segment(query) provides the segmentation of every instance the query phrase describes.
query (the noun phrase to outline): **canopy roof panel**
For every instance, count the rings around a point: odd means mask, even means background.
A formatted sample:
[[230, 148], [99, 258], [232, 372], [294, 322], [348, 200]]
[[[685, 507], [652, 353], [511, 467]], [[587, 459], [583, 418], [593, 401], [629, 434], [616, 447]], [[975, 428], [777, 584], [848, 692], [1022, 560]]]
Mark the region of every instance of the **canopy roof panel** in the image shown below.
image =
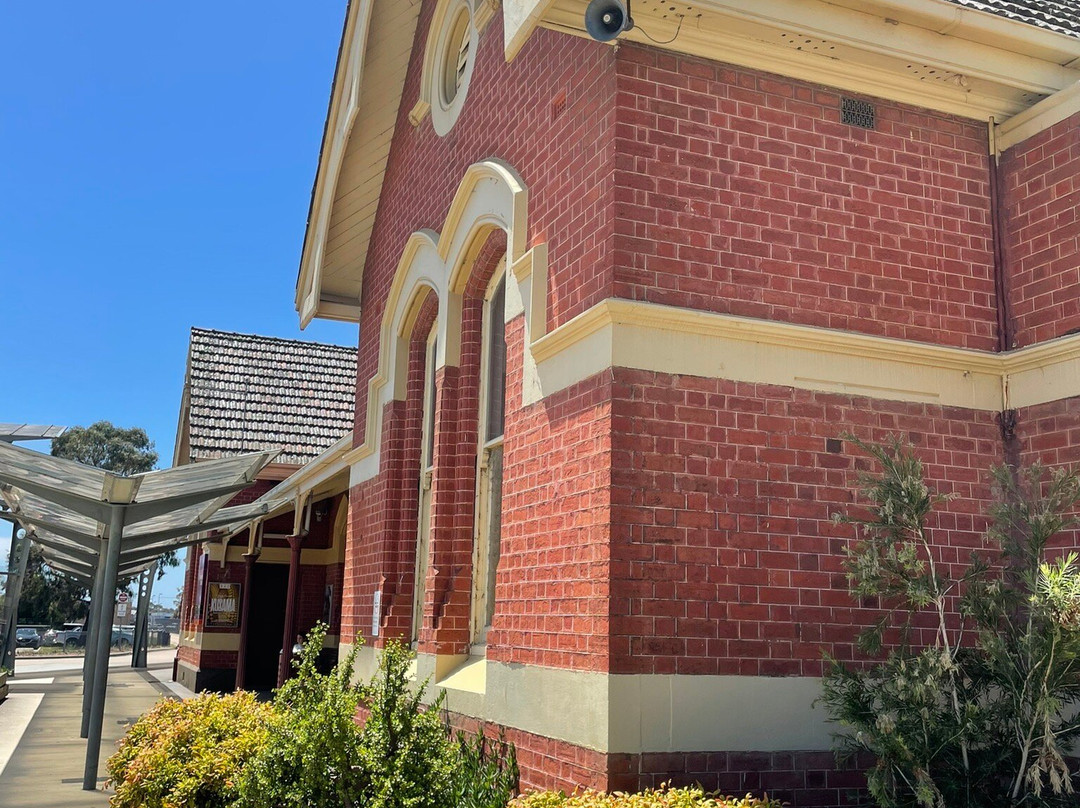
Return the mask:
[[0, 442], [0, 495], [18, 521], [25, 523], [51, 563], [59, 569], [92, 570], [103, 552], [112, 520], [119, 519], [123, 527], [120, 555], [121, 573], [151, 561], [164, 552], [204, 540], [204, 532], [219, 529], [230, 531], [284, 507], [288, 501], [264, 497], [256, 502], [229, 507], [221, 507], [236, 492], [250, 485], [260, 470], [275, 458], [276, 452], [266, 451], [125, 477]]
[[0, 423], [0, 441], [8, 442], [26, 440], [51, 439], [61, 436], [68, 427], [51, 425], [18, 424], [10, 423]]

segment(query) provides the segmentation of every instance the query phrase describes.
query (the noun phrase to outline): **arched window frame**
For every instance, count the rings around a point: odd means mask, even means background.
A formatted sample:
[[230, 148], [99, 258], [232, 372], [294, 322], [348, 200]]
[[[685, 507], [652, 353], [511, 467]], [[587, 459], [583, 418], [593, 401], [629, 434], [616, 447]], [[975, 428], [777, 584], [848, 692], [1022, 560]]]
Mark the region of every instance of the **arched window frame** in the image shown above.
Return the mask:
[[[495, 576], [501, 551], [502, 493], [504, 429], [493, 435], [492, 416], [493, 394], [497, 392], [502, 398], [498, 411], [504, 427], [506, 395], [506, 366], [505, 323], [506, 277], [504, 256], [486, 289], [483, 305], [479, 391], [478, 440], [475, 505], [472, 601], [470, 613], [470, 640], [475, 652], [485, 647], [495, 603]], [[494, 350], [493, 337], [497, 332], [504, 340], [501, 352]], [[495, 378], [501, 379], [498, 385], [492, 384]], [[499, 366], [493, 366], [497, 358]]]
[[418, 642], [422, 626], [425, 589], [430, 553], [431, 513], [433, 504], [432, 487], [434, 472], [434, 449], [437, 388], [436, 384], [437, 344], [438, 324], [436, 321], [427, 336], [424, 360], [424, 378], [423, 387], [417, 527], [411, 638], [414, 645]]

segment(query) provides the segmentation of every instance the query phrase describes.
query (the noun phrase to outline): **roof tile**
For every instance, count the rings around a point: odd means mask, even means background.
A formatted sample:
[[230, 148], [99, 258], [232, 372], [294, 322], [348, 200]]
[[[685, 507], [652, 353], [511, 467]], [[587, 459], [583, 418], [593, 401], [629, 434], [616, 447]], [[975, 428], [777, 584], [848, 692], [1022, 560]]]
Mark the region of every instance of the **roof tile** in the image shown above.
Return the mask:
[[319, 343], [192, 328], [189, 358], [190, 382], [188, 425], [191, 459], [204, 459], [271, 448], [283, 448], [277, 462], [302, 464], [317, 456], [353, 427], [356, 376], [356, 349]]
[[1074, 0], [948, 0], [958, 5], [994, 14], [1060, 33], [1080, 38], [1080, 5]]

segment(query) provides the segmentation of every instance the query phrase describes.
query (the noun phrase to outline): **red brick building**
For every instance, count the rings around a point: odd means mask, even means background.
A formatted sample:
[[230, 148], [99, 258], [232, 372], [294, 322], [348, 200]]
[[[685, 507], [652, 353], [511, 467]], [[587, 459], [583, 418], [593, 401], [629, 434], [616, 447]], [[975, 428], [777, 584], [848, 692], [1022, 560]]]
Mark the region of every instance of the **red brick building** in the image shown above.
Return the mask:
[[320, 620], [328, 624], [327, 656], [336, 656], [340, 620], [347, 513], [347, 472], [336, 460], [347, 448], [339, 437], [352, 421], [356, 351], [346, 347], [192, 328], [177, 433], [174, 466], [267, 449], [280, 449], [280, 453], [251, 486], [228, 503], [241, 504], [263, 498], [279, 505], [256, 523], [228, 528], [188, 551], [175, 679], [193, 690], [232, 690], [236, 685], [261, 692], [278, 685], [284, 672], [280, 653]]
[[359, 322], [355, 426], [340, 462], [348, 467], [349, 508], [340, 635], [342, 646], [364, 642], [359, 665], [369, 672], [387, 636], [413, 642], [419, 667], [463, 723], [481, 722], [518, 744], [524, 786], [632, 788], [677, 776], [732, 793], [767, 790], [798, 805], [843, 805], [861, 777], [834, 769], [825, 717], [815, 707], [824, 652], [850, 660], [857, 630], [875, 617], [849, 599], [839, 559], [850, 532], [829, 518], [851, 502], [856, 456], [838, 436], [846, 430], [872, 441], [901, 433], [918, 447], [935, 487], [956, 495], [933, 526], [942, 563], [957, 562], [981, 542], [990, 465], [1009, 460], [1075, 463], [1080, 435], [1080, 17], [1074, 5], [1044, 0], [725, 0], [632, 3], [635, 27], [605, 45], [585, 35], [583, 0], [350, 0], [303, 250], [295, 302], [303, 324], [318, 316]]

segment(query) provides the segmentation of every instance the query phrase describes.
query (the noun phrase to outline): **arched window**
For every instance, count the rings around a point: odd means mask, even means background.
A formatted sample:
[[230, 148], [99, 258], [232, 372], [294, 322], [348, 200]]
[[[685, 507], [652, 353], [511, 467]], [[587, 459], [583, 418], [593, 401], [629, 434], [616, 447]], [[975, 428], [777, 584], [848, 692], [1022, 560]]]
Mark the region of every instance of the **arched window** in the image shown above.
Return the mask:
[[500, 555], [503, 467], [503, 443], [506, 385], [505, 294], [505, 274], [498, 273], [489, 288], [484, 304], [477, 488], [477, 511], [473, 575], [472, 641], [474, 645], [485, 645], [494, 612], [496, 573]]
[[434, 452], [436, 388], [435, 368], [437, 345], [436, 335], [438, 327], [433, 327], [428, 338], [425, 357], [420, 467], [419, 499], [412, 624], [412, 641], [418, 641], [423, 618], [425, 587], [429, 559]]

